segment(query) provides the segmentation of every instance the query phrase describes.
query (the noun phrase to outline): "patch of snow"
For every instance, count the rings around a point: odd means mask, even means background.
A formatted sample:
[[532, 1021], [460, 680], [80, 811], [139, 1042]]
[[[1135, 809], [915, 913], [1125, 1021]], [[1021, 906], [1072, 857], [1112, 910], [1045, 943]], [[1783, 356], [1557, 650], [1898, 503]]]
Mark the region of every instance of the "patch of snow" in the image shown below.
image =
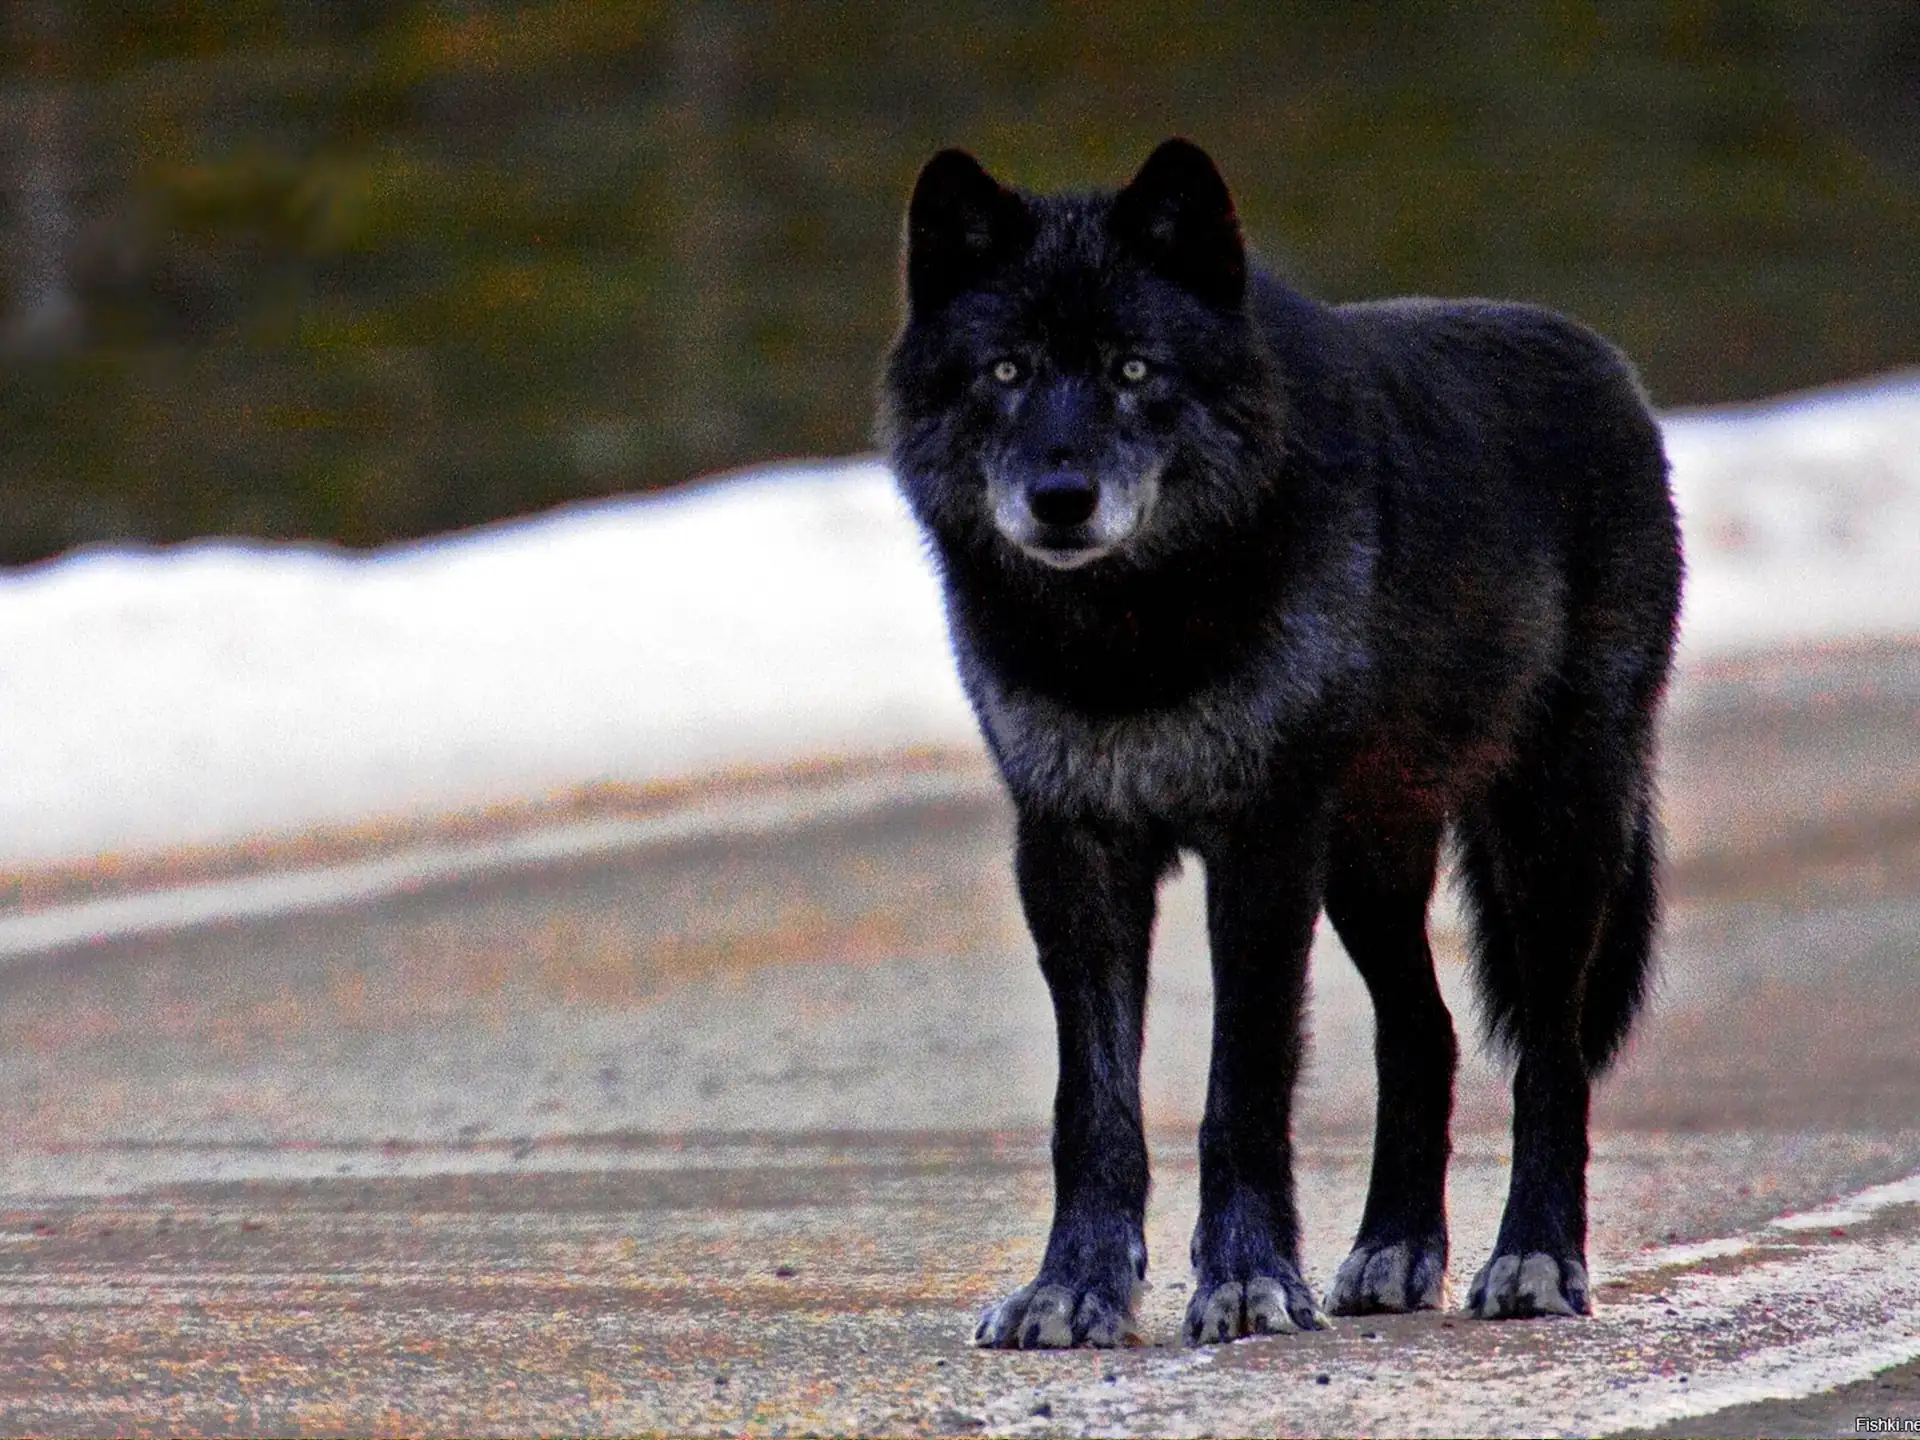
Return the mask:
[[1920, 634], [1920, 371], [1759, 404], [1670, 414], [1663, 423], [1689, 561], [1682, 648], [1693, 656], [1768, 648], [1787, 643]]
[[725, 769], [927, 744], [973, 744], [972, 723], [952, 673], [937, 590], [885, 467], [866, 462], [779, 467], [651, 500], [590, 505], [362, 557], [313, 546], [205, 542], [168, 550], [98, 550], [0, 579], [0, 746], [10, 778], [0, 793], [0, 866], [222, 841], [538, 797], [599, 781], [642, 783]]

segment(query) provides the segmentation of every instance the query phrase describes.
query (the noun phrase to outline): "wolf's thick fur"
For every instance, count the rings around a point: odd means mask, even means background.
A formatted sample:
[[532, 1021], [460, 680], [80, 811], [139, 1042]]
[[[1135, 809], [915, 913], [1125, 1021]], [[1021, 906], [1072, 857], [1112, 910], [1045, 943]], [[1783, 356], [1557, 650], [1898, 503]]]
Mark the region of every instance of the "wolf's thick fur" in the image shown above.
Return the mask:
[[942, 152], [922, 172], [907, 215], [907, 315], [885, 371], [882, 422], [901, 487], [934, 545], [962, 679], [1018, 812], [1018, 886], [1056, 1009], [1055, 1216], [1039, 1275], [983, 1315], [976, 1340], [996, 1347], [1114, 1343], [1129, 1329], [1149, 1180], [1137, 1082], [1156, 887], [1183, 850], [1204, 861], [1216, 1004], [1186, 1336], [1195, 1342], [1320, 1325], [1322, 1313], [1300, 1276], [1289, 1135], [1309, 941], [1323, 907], [1369, 987], [1377, 1012], [1378, 1111], [1371, 1185], [1357, 1237], [1325, 1300], [1336, 1314], [1437, 1305], [1448, 1252], [1443, 1198], [1456, 1044], [1424, 930], [1439, 848], [1449, 826], [1457, 838], [1490, 1031], [1515, 1060], [1512, 1181], [1502, 1226], [1467, 1304], [1485, 1318], [1587, 1311], [1585, 1179], [1590, 1082], [1618, 1049], [1645, 990], [1656, 911], [1651, 749], [1675, 633], [1682, 565], [1660, 434], [1633, 371], [1615, 349], [1565, 318], [1522, 304], [1409, 300], [1327, 307], [1248, 267], [1229, 193], [1203, 151], [1173, 140], [1118, 194], [1035, 196], [1002, 187], [961, 151]]

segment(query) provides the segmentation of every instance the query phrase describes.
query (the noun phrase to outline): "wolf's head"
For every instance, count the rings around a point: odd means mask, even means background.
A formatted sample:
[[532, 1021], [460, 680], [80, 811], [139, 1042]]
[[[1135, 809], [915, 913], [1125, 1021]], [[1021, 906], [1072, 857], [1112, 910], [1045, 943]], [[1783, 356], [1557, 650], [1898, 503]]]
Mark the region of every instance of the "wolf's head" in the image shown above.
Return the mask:
[[1258, 332], [1245, 312], [1248, 265], [1231, 197], [1211, 159], [1187, 140], [1159, 145], [1133, 180], [1116, 194], [1036, 197], [1001, 185], [964, 151], [944, 150], [923, 167], [909, 204], [905, 243], [906, 317], [885, 374], [882, 427], [908, 501], [945, 550], [997, 549], [1009, 562], [1069, 571], [1105, 561], [1126, 566], [1203, 541], [1208, 530], [1239, 518], [1267, 480], [1280, 400]]

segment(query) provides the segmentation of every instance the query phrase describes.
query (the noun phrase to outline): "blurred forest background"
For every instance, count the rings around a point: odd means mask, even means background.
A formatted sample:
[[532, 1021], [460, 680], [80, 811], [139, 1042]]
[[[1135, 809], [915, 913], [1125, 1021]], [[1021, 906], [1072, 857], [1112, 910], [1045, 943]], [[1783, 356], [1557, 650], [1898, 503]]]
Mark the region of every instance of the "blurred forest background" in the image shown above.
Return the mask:
[[1330, 300], [1398, 292], [1502, 293], [1563, 307], [1623, 343], [1664, 405], [1755, 396], [1920, 359], [1920, 5], [1910, 0], [1643, 0], [1639, 3], [1071, 4], [688, 3], [12, 0], [1, 37], [0, 561], [17, 564], [90, 541], [224, 534], [327, 537], [358, 545], [457, 527], [585, 496], [649, 489], [769, 455], [842, 453], [868, 446], [874, 370], [896, 320], [898, 218], [917, 166], [940, 144], [966, 144], [1003, 177], [1033, 188], [1120, 183], [1167, 133], [1197, 138], [1223, 163], [1252, 240], [1302, 286]]

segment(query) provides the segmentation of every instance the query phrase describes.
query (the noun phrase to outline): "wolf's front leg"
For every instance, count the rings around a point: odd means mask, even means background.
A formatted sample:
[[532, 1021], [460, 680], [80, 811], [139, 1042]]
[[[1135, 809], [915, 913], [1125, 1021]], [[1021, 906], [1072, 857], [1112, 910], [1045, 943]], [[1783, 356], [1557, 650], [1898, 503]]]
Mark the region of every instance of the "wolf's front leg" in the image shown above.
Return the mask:
[[1185, 1319], [1188, 1343], [1217, 1343], [1248, 1335], [1323, 1328], [1328, 1322], [1299, 1271], [1290, 1128], [1291, 1101], [1300, 1063], [1301, 1019], [1308, 955], [1319, 904], [1319, 859], [1308, 837], [1261, 825], [1229, 837], [1205, 852], [1214, 995], [1213, 1043], [1206, 1108], [1200, 1135], [1200, 1213], [1191, 1248], [1196, 1285]]
[[1059, 1059], [1053, 1142], [1055, 1214], [1044, 1258], [1036, 1278], [984, 1312], [974, 1335], [976, 1345], [1007, 1348], [1119, 1345], [1130, 1331], [1135, 1288], [1145, 1275], [1147, 1259], [1142, 1226], [1150, 1177], [1140, 1112], [1139, 1075], [1149, 948], [1158, 882], [1172, 854], [1140, 834], [1118, 834], [1027, 815], [1020, 822], [1016, 859], [1020, 893], [1056, 1013]]

